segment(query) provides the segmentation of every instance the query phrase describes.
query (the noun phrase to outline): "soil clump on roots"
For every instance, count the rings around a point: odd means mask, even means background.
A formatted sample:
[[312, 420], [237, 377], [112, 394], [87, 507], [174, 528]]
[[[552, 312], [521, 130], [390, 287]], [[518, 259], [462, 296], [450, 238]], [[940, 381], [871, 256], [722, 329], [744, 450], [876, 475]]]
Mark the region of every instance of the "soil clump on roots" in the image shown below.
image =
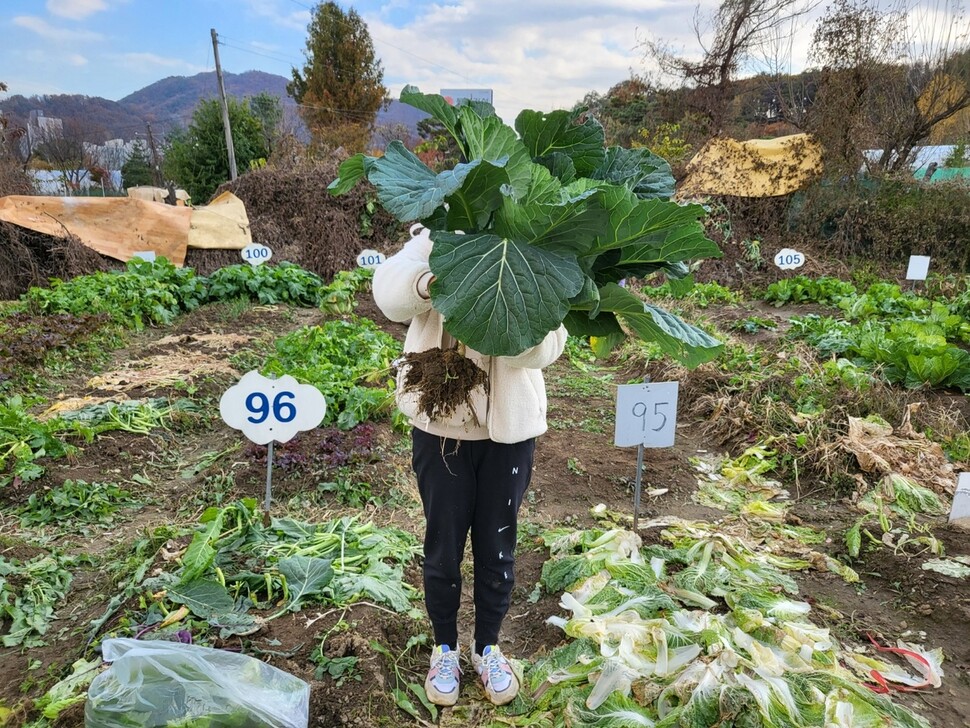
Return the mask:
[[419, 393], [419, 410], [433, 420], [450, 417], [461, 404], [467, 404], [471, 410], [470, 395], [477, 386], [487, 390], [488, 374], [456, 349], [433, 348], [425, 351], [408, 353], [403, 356], [403, 365], [407, 366], [403, 388], [405, 393]]

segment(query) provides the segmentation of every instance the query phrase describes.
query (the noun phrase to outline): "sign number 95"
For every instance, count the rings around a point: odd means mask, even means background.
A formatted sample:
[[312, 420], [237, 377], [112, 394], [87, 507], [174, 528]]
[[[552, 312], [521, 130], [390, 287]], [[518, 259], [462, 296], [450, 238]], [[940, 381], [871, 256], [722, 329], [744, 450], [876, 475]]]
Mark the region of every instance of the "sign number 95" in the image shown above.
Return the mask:
[[[650, 409], [646, 402], [637, 402], [633, 405], [632, 412], [634, 417], [641, 418], [642, 424], [641, 430], [645, 432], [648, 428], [654, 432], [658, 432], [664, 429], [668, 420], [665, 410], [669, 406], [670, 402], [653, 402], [653, 411], [651, 416], [648, 420], [648, 410]], [[651, 426], [654, 422], [658, 422], [656, 427]]]
[[647, 447], [669, 447], [674, 444], [679, 384], [675, 382], [661, 382], [618, 386], [616, 414], [615, 445], [622, 447], [643, 445]]

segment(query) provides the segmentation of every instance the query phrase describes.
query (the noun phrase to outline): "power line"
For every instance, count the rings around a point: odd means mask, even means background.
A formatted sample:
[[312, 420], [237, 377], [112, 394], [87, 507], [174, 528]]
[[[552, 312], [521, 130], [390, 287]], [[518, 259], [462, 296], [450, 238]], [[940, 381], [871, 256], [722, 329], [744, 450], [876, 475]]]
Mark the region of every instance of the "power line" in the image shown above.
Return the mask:
[[221, 39], [220, 44], [233, 49], [254, 55], [266, 58], [290, 65], [294, 64], [293, 60], [279, 56], [275, 56], [228, 43]]

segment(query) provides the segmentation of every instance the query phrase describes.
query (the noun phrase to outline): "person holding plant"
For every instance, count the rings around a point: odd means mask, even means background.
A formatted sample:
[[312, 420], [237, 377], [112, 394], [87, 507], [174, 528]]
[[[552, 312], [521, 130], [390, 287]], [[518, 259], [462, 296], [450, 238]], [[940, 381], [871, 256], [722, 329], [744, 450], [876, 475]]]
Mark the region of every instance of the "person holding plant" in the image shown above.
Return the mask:
[[546, 431], [546, 395], [542, 371], [561, 355], [568, 335], [562, 326], [548, 334], [539, 344], [515, 356], [488, 356], [461, 345], [446, 331], [441, 314], [432, 306], [431, 289], [434, 279], [428, 262], [432, 247], [429, 231], [415, 225], [410, 242], [376, 269], [373, 282], [374, 302], [392, 321], [410, 322], [404, 346], [404, 354], [455, 348], [487, 374], [487, 384], [472, 389], [466, 401], [446, 415], [431, 417], [418, 406], [419, 396], [405, 387], [407, 364], [398, 368], [397, 405], [413, 424], [412, 462], [426, 520], [423, 573], [426, 605], [436, 642], [425, 687], [429, 700], [440, 706], [452, 706], [458, 701], [460, 672], [457, 618], [461, 592], [461, 565], [469, 531], [473, 542], [475, 622], [471, 661], [489, 699], [498, 706], [512, 701], [519, 691], [520, 681], [498, 645], [501, 626], [508, 610], [514, 582], [514, 557], [517, 535], [517, 513], [531, 478], [536, 438]]

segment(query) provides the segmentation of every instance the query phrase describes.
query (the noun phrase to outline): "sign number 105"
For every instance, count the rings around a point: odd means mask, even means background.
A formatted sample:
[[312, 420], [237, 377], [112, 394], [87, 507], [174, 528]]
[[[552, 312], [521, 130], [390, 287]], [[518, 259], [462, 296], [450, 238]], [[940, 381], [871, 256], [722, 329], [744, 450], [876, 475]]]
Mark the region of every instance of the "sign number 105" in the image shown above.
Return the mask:
[[669, 447], [673, 445], [676, 426], [678, 387], [678, 382], [661, 382], [618, 386], [616, 414], [615, 445], [622, 447], [643, 445], [647, 447]]

